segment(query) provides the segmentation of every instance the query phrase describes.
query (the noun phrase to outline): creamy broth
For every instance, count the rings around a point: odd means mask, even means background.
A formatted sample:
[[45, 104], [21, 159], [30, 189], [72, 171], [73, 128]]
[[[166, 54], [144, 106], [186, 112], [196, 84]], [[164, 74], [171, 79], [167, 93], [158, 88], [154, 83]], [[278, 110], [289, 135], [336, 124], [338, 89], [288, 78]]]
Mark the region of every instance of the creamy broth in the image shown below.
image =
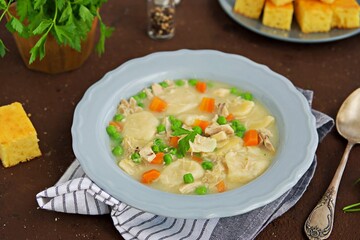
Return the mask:
[[119, 167], [136, 180], [156, 189], [172, 193], [189, 194], [207, 194], [223, 192], [239, 187], [255, 179], [267, 169], [276, 153], [278, 141], [278, 133], [274, 118], [271, 114], [252, 94], [222, 83], [196, 79], [171, 81], [167, 80], [159, 84], [156, 83], [127, 100], [121, 100], [115, 116], [106, 129], [111, 139], [111, 146], [113, 154], [117, 159]]

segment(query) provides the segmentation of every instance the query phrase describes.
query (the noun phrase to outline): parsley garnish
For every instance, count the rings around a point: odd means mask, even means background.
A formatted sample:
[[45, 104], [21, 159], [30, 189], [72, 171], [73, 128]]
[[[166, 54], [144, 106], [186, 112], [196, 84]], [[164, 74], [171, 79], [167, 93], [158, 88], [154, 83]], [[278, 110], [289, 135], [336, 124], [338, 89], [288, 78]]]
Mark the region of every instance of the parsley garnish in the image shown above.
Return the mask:
[[[0, 22], [6, 14], [10, 17], [6, 26], [9, 31], [18, 33], [20, 37], [27, 38], [34, 36], [39, 36], [39, 39], [30, 51], [31, 55], [29, 61], [30, 65], [36, 58], [43, 59], [46, 53], [45, 44], [49, 34], [53, 35], [59, 45], [68, 45], [72, 48], [80, 52], [81, 50], [81, 41], [87, 38], [87, 34], [91, 29], [94, 18], [97, 17], [100, 25], [100, 34], [98, 43], [96, 45], [96, 50], [100, 56], [105, 50], [105, 39], [111, 36], [113, 29], [105, 25], [102, 20], [99, 10], [103, 4], [108, 0], [84, 0], [78, 1], [56, 0], [49, 1], [43, 0], [20, 0], [16, 1], [16, 14], [12, 14], [9, 9], [14, 0], [4, 1], [6, 0], [0, 0], [0, 12], [2, 11], [0, 18]], [[0, 56], [3, 57], [7, 50], [2, 40], [0, 38]]]

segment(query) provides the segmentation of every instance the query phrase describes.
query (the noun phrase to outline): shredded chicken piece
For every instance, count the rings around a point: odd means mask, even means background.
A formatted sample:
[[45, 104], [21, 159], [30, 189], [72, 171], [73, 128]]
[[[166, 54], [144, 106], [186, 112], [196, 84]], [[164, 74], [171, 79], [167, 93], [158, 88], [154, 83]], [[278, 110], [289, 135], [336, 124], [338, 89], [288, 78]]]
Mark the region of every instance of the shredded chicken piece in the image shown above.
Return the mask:
[[155, 84], [152, 84], [152, 90], [154, 95], [157, 96], [163, 92], [163, 90], [162, 86], [157, 83], [153, 83]]
[[147, 161], [150, 162], [156, 157], [156, 155], [151, 148], [151, 147], [148, 146], [143, 148], [139, 151], [140, 156]]
[[197, 181], [189, 184], [183, 184], [179, 189], [180, 192], [186, 194], [193, 192], [195, 189], [201, 185], [203, 184], [199, 181]]
[[150, 89], [149, 88], [145, 88], [144, 91], [146, 93], [147, 97], [149, 100], [153, 98], [154, 96]]
[[209, 137], [204, 137], [200, 135], [196, 135], [194, 141], [194, 142], [189, 141], [191, 152], [213, 152], [215, 149], [217, 145], [217, 144], [216, 140]]
[[214, 94], [215, 95], [219, 97], [224, 97], [228, 95], [229, 93], [230, 95], [230, 89], [222, 88], [220, 88], [218, 89], [213, 92]]
[[174, 81], [167, 79], [163, 81], [169, 85], [169, 86], [173, 86], [174, 85]]
[[219, 103], [217, 107], [217, 111], [218, 115], [222, 116], [226, 116], [225, 117], [229, 115], [229, 110], [228, 112], [227, 104], [225, 103]]
[[228, 137], [226, 133], [224, 132], [226, 131], [221, 131], [211, 136], [211, 138], [215, 139], [217, 142], [220, 142], [225, 140], [229, 138]]
[[127, 116], [134, 113], [139, 112], [144, 110], [141, 107], [137, 106], [137, 103], [135, 99], [131, 97], [129, 101], [129, 103], [126, 99], [122, 99], [118, 107], [118, 111], [125, 116]]
[[217, 123], [213, 123], [205, 129], [205, 134], [212, 136], [213, 135], [222, 131], [229, 135], [234, 134], [234, 131], [232, 127], [228, 124], [220, 125]]
[[275, 152], [275, 149], [270, 140], [270, 137], [272, 137], [272, 132], [266, 129], [259, 129], [258, 132], [259, 132], [260, 144], [262, 144], [266, 147], [265, 148], [272, 152]]

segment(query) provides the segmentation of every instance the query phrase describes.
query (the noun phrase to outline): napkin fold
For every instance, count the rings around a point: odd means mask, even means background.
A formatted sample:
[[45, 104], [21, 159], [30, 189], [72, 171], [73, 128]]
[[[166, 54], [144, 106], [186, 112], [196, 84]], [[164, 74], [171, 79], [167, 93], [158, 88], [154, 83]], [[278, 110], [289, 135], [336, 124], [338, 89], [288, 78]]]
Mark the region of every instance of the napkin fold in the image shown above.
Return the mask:
[[[316, 166], [316, 155], [310, 167], [294, 187], [289, 190], [276, 200], [264, 206], [244, 214], [225, 218], [201, 219], [180, 219], [161, 216], [139, 210], [119, 201], [101, 189], [87, 177], [77, 159], [74, 161], [55, 185], [37, 194], [36, 199], [40, 208], [48, 210], [68, 213], [92, 215], [110, 214], [113, 221], [114, 225], [125, 240], [154, 240], [167, 239], [171, 240], [188, 239], [210, 240], [253, 239], [272, 221], [283, 214], [293, 206], [301, 198], [313, 176]], [[316, 125], [320, 142], [334, 126], [334, 120], [328, 116], [315, 110], [311, 110], [316, 119]], [[306, 98], [311, 107], [313, 95], [312, 91], [300, 89], [298, 89]]]

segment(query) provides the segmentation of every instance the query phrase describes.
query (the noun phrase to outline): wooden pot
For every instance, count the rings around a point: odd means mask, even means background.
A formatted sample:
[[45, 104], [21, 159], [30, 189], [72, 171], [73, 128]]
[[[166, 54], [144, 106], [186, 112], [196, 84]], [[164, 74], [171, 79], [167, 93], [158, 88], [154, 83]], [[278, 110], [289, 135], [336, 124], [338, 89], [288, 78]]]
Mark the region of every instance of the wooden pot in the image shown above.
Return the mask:
[[[30, 54], [30, 50], [36, 43], [40, 37], [38, 36], [34, 36], [26, 39], [21, 37], [16, 33], [13, 34], [14, 38], [20, 54], [25, 64], [29, 69], [46, 73], [55, 74], [69, 71], [74, 70], [80, 67], [87, 59], [90, 55], [94, 47], [95, 35], [98, 20], [99, 19], [95, 18], [90, 31], [86, 40], [81, 43], [81, 52], [76, 51], [67, 45], [59, 45], [54, 37], [50, 33], [48, 36], [45, 45], [46, 52], [45, 56], [41, 61], [37, 58], [32, 64], [29, 64]], [[13, 3], [12, 12], [16, 12], [16, 7]]]

